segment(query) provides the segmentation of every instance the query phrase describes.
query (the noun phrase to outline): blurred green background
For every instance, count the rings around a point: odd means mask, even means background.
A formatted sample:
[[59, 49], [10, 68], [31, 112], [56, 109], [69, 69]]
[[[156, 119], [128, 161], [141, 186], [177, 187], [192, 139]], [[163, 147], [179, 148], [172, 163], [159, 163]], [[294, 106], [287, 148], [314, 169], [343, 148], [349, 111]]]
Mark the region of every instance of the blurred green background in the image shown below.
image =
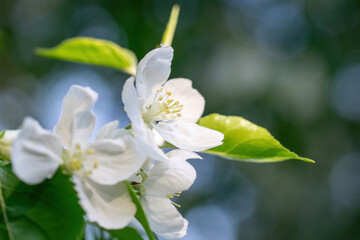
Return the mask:
[[71, 84], [89, 85], [101, 94], [95, 110], [98, 115], [97, 127], [111, 120], [120, 119], [122, 127], [128, 125], [121, 101], [122, 86], [128, 76], [115, 70], [41, 58], [33, 54], [34, 47], [53, 47], [66, 38], [77, 36], [90, 36], [110, 40], [134, 51], [139, 60], [159, 43], [173, 4], [178, 2], [181, 8], [178, 26], [173, 43], [175, 51], [171, 77], [185, 77], [193, 80], [195, 87], [203, 94], [207, 101], [205, 114], [215, 112], [227, 115], [238, 115], [266, 128], [285, 146], [302, 156], [316, 160], [316, 164], [293, 161], [269, 164], [259, 164], [230, 161], [204, 155], [204, 160], [191, 161], [199, 174], [194, 186], [177, 200], [182, 206], [180, 210], [189, 221], [188, 235], [184, 239], [192, 240], [275, 239], [360, 239], [360, 1], [350, 0], [185, 0], [180, 1], [164, 0], [0, 0], [0, 129], [18, 128], [24, 116], [30, 115], [39, 119], [42, 125], [50, 129], [55, 125], [59, 116], [63, 97]]

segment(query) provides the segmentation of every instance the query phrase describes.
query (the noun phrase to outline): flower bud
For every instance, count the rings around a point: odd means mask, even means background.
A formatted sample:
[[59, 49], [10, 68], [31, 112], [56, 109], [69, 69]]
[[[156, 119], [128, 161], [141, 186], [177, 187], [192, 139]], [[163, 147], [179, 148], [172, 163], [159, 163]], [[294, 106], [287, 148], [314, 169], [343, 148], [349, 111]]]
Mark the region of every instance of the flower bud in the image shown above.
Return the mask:
[[12, 144], [14, 140], [18, 135], [20, 131], [21, 130], [7, 130], [1, 134], [0, 135], [0, 156], [4, 158], [6, 160], [10, 160], [10, 159]]

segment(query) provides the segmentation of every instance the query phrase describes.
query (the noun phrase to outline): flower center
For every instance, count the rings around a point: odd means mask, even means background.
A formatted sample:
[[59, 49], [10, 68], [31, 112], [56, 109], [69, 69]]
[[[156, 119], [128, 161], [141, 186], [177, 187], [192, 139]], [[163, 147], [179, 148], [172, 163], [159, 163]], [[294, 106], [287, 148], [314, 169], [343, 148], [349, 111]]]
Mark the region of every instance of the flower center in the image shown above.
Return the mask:
[[159, 121], [175, 119], [176, 118], [181, 117], [181, 113], [180, 113], [183, 107], [184, 106], [179, 103], [179, 101], [175, 101], [175, 99], [171, 98], [172, 93], [169, 91], [165, 91], [161, 87], [157, 92], [152, 103], [144, 108], [143, 118], [146, 123], [150, 123], [155, 121]]
[[92, 170], [97, 168], [98, 167], [98, 163], [99, 162], [94, 159], [90, 160], [91, 158], [90, 156], [94, 154], [95, 150], [90, 148], [85, 151], [82, 149], [80, 144], [76, 144], [74, 150], [70, 151], [66, 149], [63, 150], [62, 155], [62, 160], [63, 158], [65, 170], [71, 173], [76, 173], [80, 174], [84, 177], [86, 177], [92, 174]]

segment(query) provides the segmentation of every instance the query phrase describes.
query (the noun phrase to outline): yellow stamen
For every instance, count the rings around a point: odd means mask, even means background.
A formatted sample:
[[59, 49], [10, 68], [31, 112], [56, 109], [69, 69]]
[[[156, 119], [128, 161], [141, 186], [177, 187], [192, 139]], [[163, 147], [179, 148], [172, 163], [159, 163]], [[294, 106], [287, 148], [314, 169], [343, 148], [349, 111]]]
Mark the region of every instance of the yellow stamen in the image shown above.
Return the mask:
[[78, 161], [70, 161], [69, 166], [71, 170], [80, 170], [81, 168], [81, 163]]
[[95, 161], [93, 165], [94, 168], [97, 168], [98, 166], [99, 165], [97, 161]]
[[175, 206], [180, 208], [181, 206], [181, 205], [174, 202], [170, 200], [171, 201], [174, 206], [175, 204]]
[[93, 149], [87, 149], [87, 154], [90, 155], [95, 153], [95, 150]]

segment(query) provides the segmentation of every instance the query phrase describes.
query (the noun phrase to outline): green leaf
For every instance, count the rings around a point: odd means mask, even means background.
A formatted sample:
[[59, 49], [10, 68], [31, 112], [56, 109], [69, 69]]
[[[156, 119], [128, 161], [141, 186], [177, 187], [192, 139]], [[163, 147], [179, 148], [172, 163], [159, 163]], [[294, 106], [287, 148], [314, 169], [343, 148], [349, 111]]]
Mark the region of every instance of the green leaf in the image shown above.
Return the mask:
[[108, 231], [112, 237], [113, 237], [119, 240], [143, 240], [143, 239], [139, 233], [138, 233], [136, 229], [129, 227], [125, 227], [125, 228], [118, 230], [110, 230]]
[[143, 227], [149, 239], [150, 240], [156, 240], [158, 239], [154, 233], [151, 230], [148, 222], [144, 211], [142, 207], [141, 203], [138, 198], [136, 194], [131, 186], [129, 182], [125, 181], [126, 184], [133, 202], [134, 202], [137, 208], [137, 211], [135, 217], [141, 224]]
[[113, 42], [109, 41], [86, 37], [75, 37], [64, 41], [54, 48], [38, 48], [34, 51], [39, 55], [45, 57], [57, 59], [88, 64], [97, 65], [119, 69], [132, 75], [136, 75], [137, 60], [135, 54], [129, 50], [121, 47]]
[[199, 124], [202, 126], [216, 130], [224, 134], [224, 139], [223, 144], [219, 146], [206, 151], [205, 152], [223, 157], [229, 159], [245, 161], [261, 163], [268, 162], [276, 162], [291, 159], [295, 159], [310, 162], [315, 162], [312, 160], [307, 158], [303, 158], [283, 147], [267, 130], [252, 123], [241, 117], [233, 116], [225, 116], [217, 114], [211, 114], [200, 119]]
[[67, 175], [63, 175], [59, 170], [51, 180], [46, 180], [41, 184], [33, 186], [29, 186], [17, 179], [11, 171], [10, 163], [0, 168], [0, 201], [1, 205], [0, 212], [0, 239], [19, 240], [19, 239], [34, 240], [75, 240], [81, 238], [84, 227], [84, 212], [78, 203], [78, 199], [72, 183]]
[[170, 17], [163, 35], [161, 43], [163, 45], [171, 46], [173, 38], [175, 32], [179, 14], [180, 9], [179, 5], [174, 5], [171, 12]]

